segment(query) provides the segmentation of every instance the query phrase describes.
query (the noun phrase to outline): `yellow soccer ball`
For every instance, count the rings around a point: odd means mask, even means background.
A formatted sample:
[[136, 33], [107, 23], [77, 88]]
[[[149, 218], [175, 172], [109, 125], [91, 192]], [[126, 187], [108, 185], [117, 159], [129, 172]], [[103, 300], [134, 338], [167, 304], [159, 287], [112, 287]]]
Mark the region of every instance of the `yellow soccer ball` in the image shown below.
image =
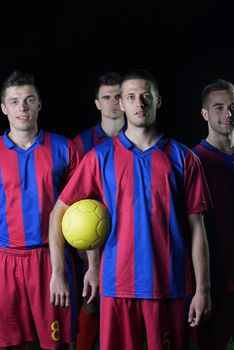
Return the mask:
[[67, 208], [63, 216], [62, 221], [62, 231], [65, 238], [68, 243], [72, 246], [79, 250], [91, 250], [96, 248], [100, 248], [104, 243], [110, 231], [111, 226], [111, 222], [109, 213], [107, 209], [104, 204], [99, 201], [92, 199], [84, 199], [74, 203]]

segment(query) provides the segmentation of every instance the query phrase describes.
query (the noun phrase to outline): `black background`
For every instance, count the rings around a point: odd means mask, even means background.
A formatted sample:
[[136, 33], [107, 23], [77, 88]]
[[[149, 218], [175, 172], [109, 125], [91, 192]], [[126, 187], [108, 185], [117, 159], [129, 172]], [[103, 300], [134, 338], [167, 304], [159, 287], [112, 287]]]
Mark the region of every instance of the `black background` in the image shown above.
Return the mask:
[[[191, 147], [206, 136], [206, 126], [201, 117], [201, 89], [209, 82], [220, 77], [234, 82], [233, 17], [231, 3], [210, 1], [183, 4], [179, 2], [159, 2], [142, 0], [138, 2], [99, 2], [71, 3], [67, 1], [60, 4], [52, 3], [9, 3], [6, 9], [2, 9], [1, 31], [0, 78], [1, 83], [15, 68], [34, 74], [40, 87], [44, 107], [40, 113], [39, 123], [43, 128], [72, 137], [81, 131], [97, 122], [99, 114], [94, 104], [94, 86], [99, 75], [108, 71], [116, 71], [122, 74], [133, 68], [144, 68], [150, 70], [158, 79], [163, 99], [163, 104], [159, 116], [162, 126], [173, 137]], [[2, 134], [7, 125], [6, 118], [1, 114], [0, 131]]]

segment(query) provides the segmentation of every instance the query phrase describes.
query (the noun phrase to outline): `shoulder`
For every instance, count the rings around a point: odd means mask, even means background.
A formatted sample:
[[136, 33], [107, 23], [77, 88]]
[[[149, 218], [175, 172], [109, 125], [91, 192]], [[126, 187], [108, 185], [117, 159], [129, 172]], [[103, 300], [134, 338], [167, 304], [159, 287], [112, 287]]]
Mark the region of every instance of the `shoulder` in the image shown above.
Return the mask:
[[84, 138], [92, 134], [94, 129], [96, 128], [96, 126], [92, 126], [92, 127], [86, 129], [77, 134], [74, 138], [75, 141], [75, 139]]
[[168, 144], [172, 151], [176, 152], [182, 156], [185, 157], [189, 156], [194, 157], [194, 156], [196, 157], [192, 149], [187, 146], [181, 142], [177, 140], [173, 139], [169, 139], [168, 142]]
[[195, 167], [200, 167], [200, 163], [201, 163], [199, 158], [192, 149], [187, 146], [179, 141], [173, 139], [169, 139], [166, 147], [167, 149], [167, 153], [171, 161], [175, 166], [179, 166], [184, 169], [189, 169]]
[[54, 146], [61, 147], [71, 147], [75, 149], [76, 147], [74, 141], [70, 138], [61, 134], [45, 131], [44, 136], [45, 134], [45, 140], [49, 138], [50, 139], [50, 143], [54, 145]]
[[57, 140], [63, 142], [65, 142], [71, 139], [61, 134], [56, 133], [47, 131], [46, 131], [44, 132], [45, 136], [49, 136], [49, 137]]
[[111, 153], [112, 155], [113, 143], [113, 139], [111, 138], [109, 138], [107, 139], [101, 143], [93, 147], [85, 154], [84, 158], [88, 160], [89, 159], [103, 159], [110, 156]]
[[114, 136], [113, 138], [109, 137], [107, 138], [102, 142], [94, 147], [97, 150], [103, 150], [103, 151], [110, 148], [111, 146], [112, 148], [115, 143], [115, 141], [118, 136]]

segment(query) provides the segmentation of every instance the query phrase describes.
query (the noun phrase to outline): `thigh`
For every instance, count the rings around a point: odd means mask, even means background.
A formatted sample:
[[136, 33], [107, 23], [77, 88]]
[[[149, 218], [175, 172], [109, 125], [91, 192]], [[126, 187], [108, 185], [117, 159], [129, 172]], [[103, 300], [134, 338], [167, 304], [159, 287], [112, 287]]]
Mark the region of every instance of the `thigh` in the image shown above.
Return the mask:
[[28, 300], [27, 291], [25, 283], [25, 278], [22, 266], [24, 260], [28, 259], [28, 254], [21, 250], [5, 249], [1, 249], [0, 252], [0, 313], [0, 346], [3, 347], [21, 344], [28, 341], [34, 340], [33, 323], [30, 307]]
[[102, 296], [100, 302], [100, 348], [103, 350], [118, 350], [122, 349], [131, 350], [143, 350], [145, 334], [145, 328], [141, 309], [140, 300], [138, 299], [115, 298]]
[[188, 348], [188, 327], [189, 327], [187, 319], [188, 315], [188, 310], [189, 304], [191, 299], [180, 298], [180, 299], [147, 300], [142, 300], [142, 309], [144, 316], [145, 323], [148, 342], [148, 346], [149, 350], [153, 349], [164, 350], [176, 349], [179, 350], [184, 350]]
[[42, 348], [57, 348], [62, 345], [74, 342], [77, 334], [77, 292], [75, 286], [75, 282], [73, 283], [72, 273], [73, 269], [72, 257], [67, 252], [66, 259], [67, 274], [70, 288], [70, 308], [59, 308], [50, 303], [50, 289], [51, 267], [50, 257], [48, 249], [42, 248], [33, 250], [30, 263], [24, 266], [26, 276], [28, 277], [28, 283], [27, 285], [30, 303], [33, 316], [39, 341]]

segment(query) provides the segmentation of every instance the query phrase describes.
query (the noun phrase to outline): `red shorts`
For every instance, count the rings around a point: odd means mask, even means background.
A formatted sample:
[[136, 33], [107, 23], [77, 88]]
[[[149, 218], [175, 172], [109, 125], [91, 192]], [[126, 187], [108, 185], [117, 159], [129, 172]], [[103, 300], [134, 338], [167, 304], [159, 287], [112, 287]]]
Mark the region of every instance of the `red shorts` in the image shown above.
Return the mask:
[[28, 250], [0, 248], [0, 347], [17, 345], [34, 339], [35, 327], [40, 342], [40, 346], [45, 349], [58, 348], [61, 344], [74, 342], [77, 331], [77, 326], [76, 318], [77, 314], [76, 305], [77, 307], [75, 284], [71, 276], [72, 266], [72, 262], [70, 258], [70, 254], [66, 252], [66, 262], [71, 295], [71, 307], [67, 308], [58, 308], [50, 304], [50, 289], [51, 265], [49, 252], [48, 248], [41, 248]]
[[183, 350], [188, 349], [188, 335], [189, 331], [188, 316], [188, 309], [192, 298], [182, 299], [169, 299], [161, 300], [139, 299], [113, 298], [101, 296], [100, 310], [101, 314], [100, 321], [100, 348], [103, 350], [118, 350], [122, 349], [133, 350], [143, 350], [145, 338], [147, 335], [148, 350], [165, 350], [170, 349]]
[[230, 292], [219, 296], [214, 296], [211, 298], [212, 306], [211, 317], [202, 325], [198, 327], [191, 329], [191, 342], [199, 346], [199, 349], [204, 350], [212, 349], [213, 350], [225, 350], [229, 341], [230, 337], [234, 335], [234, 292]]

